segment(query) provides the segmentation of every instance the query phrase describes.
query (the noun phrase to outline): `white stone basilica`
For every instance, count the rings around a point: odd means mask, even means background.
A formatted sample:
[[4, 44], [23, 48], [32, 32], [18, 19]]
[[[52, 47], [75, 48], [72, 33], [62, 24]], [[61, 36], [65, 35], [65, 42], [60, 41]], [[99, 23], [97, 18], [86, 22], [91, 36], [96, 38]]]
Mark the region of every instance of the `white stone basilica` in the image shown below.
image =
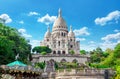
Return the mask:
[[[40, 45], [43, 46], [47, 46], [52, 49], [52, 50], [51, 54], [42, 55], [40, 54], [33, 54], [32, 56], [33, 60], [30, 62], [34, 63], [48, 61], [64, 62], [76, 62], [84, 64], [87, 62], [88, 62], [89, 58], [87, 55], [80, 55], [80, 44], [79, 46], [80, 42], [78, 41], [76, 41], [74, 32], [72, 31], [72, 27], [71, 25], [70, 30], [68, 33], [68, 28], [65, 21], [62, 17], [61, 10], [59, 9], [58, 17], [55, 21], [53, 25], [52, 32], [50, 32], [50, 28], [48, 27], [46, 34], [45, 32], [44, 40], [40, 42]], [[75, 54], [71, 55], [73, 54], [69, 54], [69, 53], [72, 49], [73, 50]]]
[[70, 30], [68, 33], [68, 28], [66, 23], [62, 16], [62, 12], [60, 8], [59, 10], [58, 15], [58, 17], [55, 21], [53, 25], [52, 32], [50, 32], [50, 28], [48, 27], [46, 34], [45, 32], [44, 40], [41, 42], [40, 43], [41, 46], [47, 46], [52, 49], [52, 54], [70, 54], [68, 53], [72, 50], [76, 53], [74, 54], [79, 54], [80, 48], [80, 44], [79, 46], [80, 42], [78, 41], [76, 41], [74, 31], [73, 33], [72, 26], [70, 26]]

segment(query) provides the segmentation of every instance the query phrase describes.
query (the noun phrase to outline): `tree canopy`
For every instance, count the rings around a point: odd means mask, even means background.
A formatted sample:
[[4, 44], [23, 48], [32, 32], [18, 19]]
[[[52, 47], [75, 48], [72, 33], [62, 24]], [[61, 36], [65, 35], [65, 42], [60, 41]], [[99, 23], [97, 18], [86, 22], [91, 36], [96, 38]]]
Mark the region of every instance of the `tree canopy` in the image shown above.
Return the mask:
[[4, 25], [0, 23], [0, 59], [2, 59], [2, 61], [0, 61], [0, 64], [7, 64], [15, 60], [15, 56], [19, 53], [19, 60], [23, 61], [24, 63], [27, 62], [27, 57], [28, 55], [31, 56], [30, 49], [31, 51], [31, 46], [26, 39], [22, 36], [21, 35], [18, 31], [17, 29]]
[[48, 47], [46, 46], [37, 46], [33, 48], [32, 51], [32, 52], [41, 53], [43, 54], [43, 51], [45, 55], [45, 51], [47, 53], [51, 53], [52, 50]]
[[88, 53], [84, 50], [80, 50], [80, 54], [85, 55]]
[[[99, 50], [97, 49], [91, 52], [91, 61], [90, 65], [93, 67], [100, 68], [112, 68], [116, 70], [116, 74], [114, 79], [120, 79], [120, 43], [118, 43], [114, 49], [111, 49], [109, 48], [102, 52], [101, 51], [101, 49], [98, 49], [100, 50], [98, 51], [102, 53], [97, 53], [96, 50]], [[98, 62], [97, 64], [95, 63]]]

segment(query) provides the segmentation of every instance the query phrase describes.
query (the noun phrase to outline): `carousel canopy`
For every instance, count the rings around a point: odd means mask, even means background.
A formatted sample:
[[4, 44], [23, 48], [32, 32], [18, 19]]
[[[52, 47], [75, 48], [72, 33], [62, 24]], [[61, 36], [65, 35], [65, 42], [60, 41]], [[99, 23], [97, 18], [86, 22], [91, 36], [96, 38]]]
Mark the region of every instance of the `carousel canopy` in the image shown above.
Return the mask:
[[15, 61], [11, 63], [7, 64], [7, 66], [17, 66], [15, 65], [20, 66], [27, 66], [27, 65], [17, 60], [18, 61]]

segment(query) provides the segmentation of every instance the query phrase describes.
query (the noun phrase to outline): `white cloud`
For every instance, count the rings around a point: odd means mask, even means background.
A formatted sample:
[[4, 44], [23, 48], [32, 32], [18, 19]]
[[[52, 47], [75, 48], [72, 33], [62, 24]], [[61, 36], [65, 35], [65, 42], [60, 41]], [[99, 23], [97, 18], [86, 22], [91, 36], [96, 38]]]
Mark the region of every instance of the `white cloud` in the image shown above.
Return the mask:
[[85, 41], [87, 39], [83, 38], [76, 38], [77, 41]]
[[120, 32], [120, 30], [116, 29], [115, 28], [114, 32]]
[[25, 33], [27, 31], [24, 29], [19, 29], [17, 30], [21, 33]]
[[119, 32], [115, 34], [109, 34], [104, 37], [100, 38], [103, 40], [107, 41], [116, 40], [120, 40], [120, 32]]
[[24, 24], [24, 21], [22, 20], [18, 22], [21, 24]]
[[33, 37], [31, 35], [27, 34], [25, 29], [18, 29], [18, 30], [22, 35], [23, 36], [27, 38]]
[[88, 51], [92, 51], [92, 50], [97, 48], [98, 46], [96, 43], [92, 44], [88, 44], [90, 43], [86, 44], [80, 44], [80, 50], [83, 50], [81, 49]]
[[84, 27], [80, 29], [76, 29], [72, 32], [74, 32], [76, 36], [86, 35], [90, 35], [89, 31], [88, 33], [88, 28], [86, 27]]
[[30, 12], [29, 11], [28, 16], [39, 15], [39, 13], [35, 12]]
[[101, 38], [101, 40], [105, 41], [102, 43], [100, 43], [100, 45], [102, 49], [111, 48], [113, 49], [119, 42], [120, 44], [120, 32], [115, 33], [117, 34], [109, 34], [104, 37]]
[[0, 19], [4, 20], [6, 24], [7, 23], [11, 23], [12, 21], [12, 20], [9, 16], [8, 14], [1, 14], [0, 17]]
[[31, 40], [30, 43], [32, 46], [33, 49], [35, 46], [40, 46], [40, 40]]
[[117, 11], [114, 11], [108, 14], [107, 16], [99, 18], [99, 17], [95, 19], [95, 23], [98, 25], [104, 26], [105, 25], [108, 23], [112, 22], [110, 21], [115, 21], [115, 23], [118, 23], [118, 19], [120, 19], [120, 11], [116, 10]]
[[114, 48], [117, 44], [117, 42], [105, 41], [102, 43], [100, 43], [100, 47], [104, 50], [106, 50], [108, 48], [114, 49]]
[[90, 41], [89, 44], [95, 44], [95, 42], [94, 41]]
[[52, 23], [56, 20], [57, 16], [49, 16], [49, 14], [46, 14], [46, 15], [40, 18], [39, 17], [37, 21], [42, 23], [46, 23], [44, 24], [48, 25]]

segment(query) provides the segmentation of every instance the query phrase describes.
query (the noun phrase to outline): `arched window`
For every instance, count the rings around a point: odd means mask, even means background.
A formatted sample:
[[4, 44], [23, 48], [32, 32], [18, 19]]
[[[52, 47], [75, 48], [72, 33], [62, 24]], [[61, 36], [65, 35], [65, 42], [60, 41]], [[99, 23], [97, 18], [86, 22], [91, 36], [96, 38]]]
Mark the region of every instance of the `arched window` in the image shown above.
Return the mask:
[[62, 51], [62, 54], [65, 54], [65, 51]]
[[56, 51], [53, 51], [53, 54], [56, 54]]
[[73, 45], [70, 45], [71, 48], [73, 48]]
[[61, 54], [60, 50], [59, 52], [58, 50], [58, 54]]
[[64, 32], [64, 36], [65, 38], [65, 34]]
[[49, 39], [46, 40], [49, 41]]
[[60, 41], [58, 41], [58, 45], [60, 46]]
[[63, 32], [62, 31], [61, 36], [64, 36]]

